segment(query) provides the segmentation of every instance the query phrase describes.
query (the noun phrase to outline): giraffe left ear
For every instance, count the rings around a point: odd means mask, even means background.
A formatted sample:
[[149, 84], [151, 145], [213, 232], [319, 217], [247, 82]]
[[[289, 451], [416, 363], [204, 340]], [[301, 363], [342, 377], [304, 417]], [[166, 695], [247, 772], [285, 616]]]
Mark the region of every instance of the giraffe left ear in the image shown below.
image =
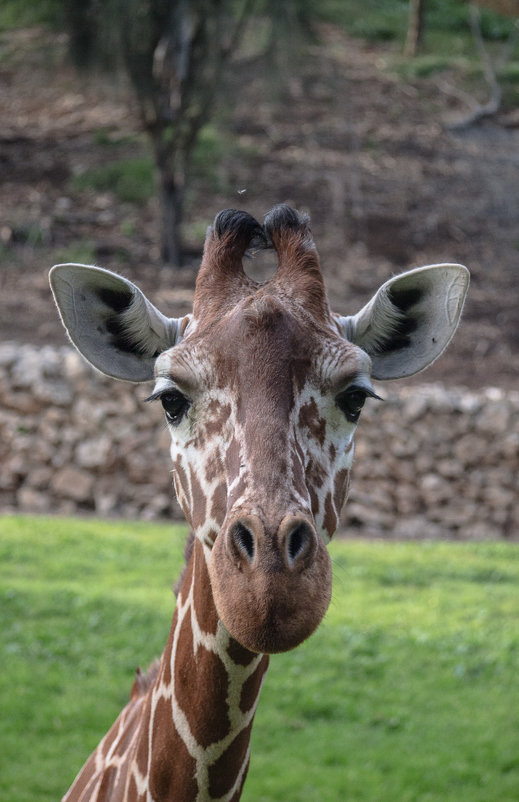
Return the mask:
[[427, 367], [444, 351], [457, 329], [469, 283], [469, 271], [464, 266], [455, 264], [439, 264], [412, 270], [390, 279], [378, 291], [371, 300], [357, 315], [348, 317], [336, 316], [336, 322], [342, 335], [348, 340], [365, 350], [372, 359], [372, 377], [381, 380], [397, 379], [417, 373]]
[[172, 319], [165, 316], [150, 302], [137, 286], [125, 278], [105, 269], [77, 264], [61, 264], [53, 267], [49, 274], [50, 285], [63, 323], [72, 342], [80, 352], [94, 367], [111, 377], [132, 382], [142, 382], [153, 379], [155, 360], [159, 354], [180, 341], [187, 322], [186, 318]]

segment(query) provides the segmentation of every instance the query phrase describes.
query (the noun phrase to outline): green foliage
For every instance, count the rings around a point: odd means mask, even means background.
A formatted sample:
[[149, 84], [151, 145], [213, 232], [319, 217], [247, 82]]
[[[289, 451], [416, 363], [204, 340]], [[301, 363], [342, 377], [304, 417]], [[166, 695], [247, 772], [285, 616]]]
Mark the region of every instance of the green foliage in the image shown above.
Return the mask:
[[375, 0], [325, 0], [319, 6], [318, 14], [323, 20], [343, 26], [352, 34], [372, 41], [389, 41], [401, 38], [405, 35], [407, 20], [407, 3], [403, 0], [390, 0], [382, 3]]
[[[224, 159], [229, 156], [234, 148], [231, 138], [227, 137], [213, 124], [207, 124], [201, 129], [193, 149], [189, 171], [190, 177], [196, 181], [201, 181], [214, 192], [225, 192], [229, 190], [223, 165]], [[190, 206], [190, 194], [188, 192], [187, 205]]]
[[[190, 177], [196, 181], [202, 181], [212, 192], [230, 192], [225, 167], [225, 161], [234, 156], [247, 156], [238, 146], [234, 140], [228, 136], [216, 124], [208, 123], [201, 129], [193, 149], [190, 167]], [[191, 201], [188, 193], [188, 206]]]
[[[408, 18], [408, 0], [323, 0], [317, 13], [323, 19], [343, 26], [352, 34], [371, 41], [395, 41], [403, 44], [406, 35]], [[460, 45], [464, 48], [472, 41], [469, 24], [469, 4], [455, 0], [428, 0], [425, 4], [425, 37], [427, 49], [436, 52], [439, 43], [446, 48], [446, 52], [458, 55]], [[508, 38], [514, 26], [514, 20], [487, 9], [482, 9], [480, 18], [483, 37], [490, 41], [500, 41]], [[453, 50], [453, 40], [457, 44]]]
[[96, 260], [95, 255], [96, 251], [94, 243], [83, 240], [81, 242], [68, 246], [70, 247], [60, 249], [55, 252], [54, 257], [56, 264], [65, 263], [94, 264]]
[[516, 23], [516, 19], [508, 17], [495, 13], [488, 9], [481, 9], [480, 16], [480, 22], [483, 38], [489, 41], [504, 41], [508, 39]]
[[142, 138], [132, 134], [121, 134], [115, 129], [111, 129], [103, 127], [96, 130], [92, 133], [92, 137], [93, 143], [97, 146], [102, 146], [114, 150], [125, 145], [138, 145]]
[[57, 28], [64, 25], [64, 4], [62, 0], [3, 0], [0, 4], [0, 31], [6, 31], [19, 28], [37, 25], [44, 25]]
[[445, 55], [427, 54], [423, 55], [419, 55], [399, 65], [398, 72], [406, 79], [425, 78], [443, 71], [452, 66], [452, 59]]
[[136, 158], [110, 161], [101, 167], [91, 168], [74, 177], [71, 181], [72, 186], [75, 190], [84, 191], [93, 190], [97, 192], [113, 191], [121, 201], [136, 204], [146, 203], [154, 195], [154, 169], [151, 157], [143, 156]]
[[498, 69], [498, 78], [503, 94], [503, 105], [509, 108], [515, 108], [519, 107], [519, 60], [510, 63]]
[[[137, 157], [121, 159], [116, 157], [118, 147], [127, 144], [127, 140], [113, 140], [104, 130], [95, 134], [96, 143], [106, 148], [107, 154], [106, 164], [100, 167], [89, 168], [71, 179], [71, 186], [75, 191], [113, 192], [122, 202], [140, 204], [146, 203], [155, 193], [154, 177], [154, 165], [151, 156], [143, 155]], [[202, 129], [193, 150], [191, 169], [192, 178], [204, 180], [217, 191], [222, 189], [223, 181], [220, 166], [223, 158], [230, 153], [232, 147], [215, 125], [209, 124]]]
[[425, 9], [425, 23], [427, 28], [431, 27], [436, 30], [452, 34], [467, 31], [469, 23], [468, 22], [469, 10], [467, 4], [458, 0], [426, 0]]
[[[317, 633], [294, 652], [272, 658], [253, 731], [251, 768], [243, 797], [244, 802], [341, 802], [348, 798], [357, 802], [463, 802], [516, 801], [519, 784], [518, 612], [519, 552], [515, 545], [496, 543], [451, 544], [443, 543], [402, 544], [342, 542], [330, 546], [334, 569], [334, 591], [329, 613]], [[3, 658], [0, 700], [3, 722], [0, 734], [0, 798], [6, 802], [57, 800], [127, 700], [136, 664], [144, 666], [163, 649], [174, 603], [170, 585], [180, 570], [185, 530], [181, 527], [75, 520], [7, 517], [0, 520], [0, 648]]]
[[208, 124], [201, 129], [193, 152], [192, 163], [192, 168], [194, 172], [203, 175], [207, 174], [207, 170], [214, 170], [216, 164], [220, 162], [228, 149], [224, 138], [214, 125]]
[[394, 41], [400, 39], [406, 26], [407, 16], [407, 3], [392, 3], [388, 6], [380, 5], [364, 16], [360, 16], [354, 20], [351, 26], [351, 33], [356, 36], [367, 39], [371, 41]]

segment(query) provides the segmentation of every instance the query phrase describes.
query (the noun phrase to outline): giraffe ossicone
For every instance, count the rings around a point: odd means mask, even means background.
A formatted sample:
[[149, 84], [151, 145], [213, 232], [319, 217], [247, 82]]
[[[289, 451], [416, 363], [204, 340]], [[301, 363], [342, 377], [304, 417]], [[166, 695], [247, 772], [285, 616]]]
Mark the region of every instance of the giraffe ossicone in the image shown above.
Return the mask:
[[[51, 288], [70, 339], [91, 364], [110, 376], [127, 381], [156, 381], [150, 400], [161, 401], [170, 433], [175, 491], [193, 532], [168, 642], [158, 665], [145, 677], [138, 675], [128, 704], [77, 777], [64, 799], [164, 802], [238, 801], [248, 768], [250, 731], [269, 655], [294, 648], [316, 630], [328, 607], [333, 576], [326, 546], [336, 530], [348, 489], [356, 424], [366, 398], [377, 397], [371, 381], [405, 377], [425, 368], [444, 350], [457, 328], [470, 278], [465, 267], [448, 263], [411, 270], [387, 281], [357, 315], [346, 317], [331, 312], [308, 218], [283, 204], [269, 212], [262, 226], [247, 212], [224, 209], [209, 228], [195, 290], [192, 314], [179, 319], [165, 318], [136, 286], [123, 277], [100, 268], [69, 264], [55, 266], [50, 273]], [[255, 282], [244, 273], [242, 261], [248, 249], [274, 248], [279, 262], [274, 276], [265, 283]]]

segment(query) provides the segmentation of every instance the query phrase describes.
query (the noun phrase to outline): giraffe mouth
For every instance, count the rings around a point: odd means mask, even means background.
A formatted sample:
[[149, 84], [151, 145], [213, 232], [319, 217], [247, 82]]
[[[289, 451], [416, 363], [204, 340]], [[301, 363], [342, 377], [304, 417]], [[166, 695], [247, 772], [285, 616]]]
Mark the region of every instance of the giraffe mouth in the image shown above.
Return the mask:
[[251, 652], [272, 654], [292, 650], [316, 630], [325, 614], [331, 598], [331, 561], [323, 541], [306, 519], [286, 515], [274, 537], [267, 537], [260, 521], [252, 516], [234, 522], [217, 536], [208, 565], [214, 600], [219, 618], [231, 636]]

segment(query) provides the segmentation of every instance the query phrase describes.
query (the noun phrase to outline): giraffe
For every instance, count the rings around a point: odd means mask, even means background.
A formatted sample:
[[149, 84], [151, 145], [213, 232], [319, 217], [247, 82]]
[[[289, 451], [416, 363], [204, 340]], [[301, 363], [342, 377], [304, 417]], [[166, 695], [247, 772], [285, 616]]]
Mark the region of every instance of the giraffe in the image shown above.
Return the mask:
[[[249, 213], [230, 209], [219, 212], [208, 232], [195, 289], [192, 313], [176, 320], [165, 317], [134, 284], [119, 275], [97, 267], [70, 264], [54, 266], [49, 277], [59, 313], [73, 343], [92, 365], [113, 378], [135, 382], [156, 381], [149, 400], [161, 402], [171, 437], [174, 488], [192, 532], [186, 548], [186, 565], [177, 586], [177, 602], [167, 643], [161, 658], [144, 674], [138, 670], [129, 701], [63, 798], [67, 802], [215, 802], [238, 802], [248, 769], [250, 733], [270, 655], [294, 648], [315, 631], [330, 602], [332, 574], [327, 545], [335, 532], [348, 489], [356, 425], [366, 398], [378, 398], [371, 381], [406, 377], [426, 367], [444, 350], [456, 330], [468, 285], [468, 269], [450, 263], [415, 269], [389, 279], [356, 316], [341, 316], [330, 309], [308, 217], [283, 204], [269, 211], [262, 227]], [[245, 274], [242, 261], [248, 249], [271, 246], [279, 262], [273, 277], [260, 285]]]

